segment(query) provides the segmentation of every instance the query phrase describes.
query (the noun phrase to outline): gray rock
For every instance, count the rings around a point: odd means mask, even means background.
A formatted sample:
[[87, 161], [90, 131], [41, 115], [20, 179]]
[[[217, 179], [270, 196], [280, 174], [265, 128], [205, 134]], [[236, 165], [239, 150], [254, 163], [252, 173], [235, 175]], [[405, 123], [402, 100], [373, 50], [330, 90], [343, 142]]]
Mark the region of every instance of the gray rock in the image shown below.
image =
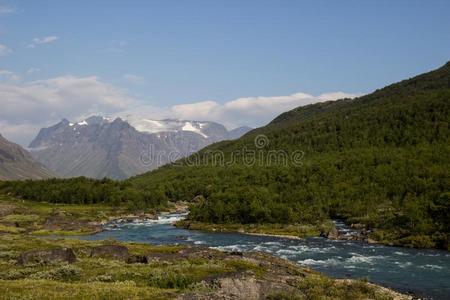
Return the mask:
[[323, 237], [330, 239], [336, 240], [339, 239], [339, 234], [338, 230], [334, 227], [328, 231], [324, 232], [321, 232], [320, 236]]
[[127, 260], [127, 263], [131, 264], [136, 263], [147, 264], [149, 262], [147, 256], [143, 255], [130, 255]]
[[21, 265], [41, 263], [48, 264], [58, 263], [63, 262], [72, 263], [76, 262], [76, 256], [71, 248], [63, 248], [61, 249], [39, 250], [35, 250], [22, 253], [19, 257], [17, 263]]

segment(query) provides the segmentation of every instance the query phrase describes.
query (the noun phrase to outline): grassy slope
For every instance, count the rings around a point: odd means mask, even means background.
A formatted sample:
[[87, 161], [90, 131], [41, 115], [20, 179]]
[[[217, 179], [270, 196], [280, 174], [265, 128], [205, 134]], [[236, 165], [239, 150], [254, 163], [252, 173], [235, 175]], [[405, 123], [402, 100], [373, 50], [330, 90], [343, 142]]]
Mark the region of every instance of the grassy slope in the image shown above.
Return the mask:
[[[342, 217], [351, 222], [360, 222], [376, 230], [372, 237], [381, 241], [417, 247], [447, 247], [450, 231], [448, 220], [449, 211], [450, 161], [447, 156], [450, 151], [450, 62], [440, 69], [387, 87], [357, 99], [322, 103], [299, 108], [281, 115], [268, 125], [253, 131], [238, 140], [218, 143], [208, 147], [189, 159], [182, 161], [176, 166], [166, 166], [154, 171], [131, 179], [132, 184], [138, 188], [165, 195], [169, 200], [190, 200], [199, 195], [201, 200], [192, 207], [191, 220], [219, 224], [242, 223], [320, 224], [329, 217]], [[246, 166], [240, 154], [235, 155], [239, 149], [255, 149], [254, 139], [261, 134], [267, 136], [269, 143], [262, 152], [281, 149], [290, 154], [297, 150], [304, 151], [303, 165], [299, 166], [270, 164]], [[235, 163], [227, 166], [213, 166], [213, 151], [221, 151], [227, 161], [234, 155]], [[187, 165], [196, 159], [204, 163], [193, 166]]]

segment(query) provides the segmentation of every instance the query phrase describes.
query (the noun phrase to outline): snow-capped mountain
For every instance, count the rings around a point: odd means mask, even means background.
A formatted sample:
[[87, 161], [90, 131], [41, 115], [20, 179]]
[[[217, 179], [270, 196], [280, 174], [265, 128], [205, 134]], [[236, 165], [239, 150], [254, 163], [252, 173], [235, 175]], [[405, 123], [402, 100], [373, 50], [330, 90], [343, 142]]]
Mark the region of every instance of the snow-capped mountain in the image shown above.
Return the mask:
[[99, 116], [93, 116], [87, 119], [77, 122], [70, 122], [65, 119], [53, 126], [41, 129], [38, 135], [31, 143], [29, 147], [34, 158], [62, 177], [70, 177], [83, 176], [95, 178], [107, 177], [117, 179], [122, 179], [145, 172], [180, 158], [191, 154], [212, 143], [223, 140], [236, 138], [250, 130], [250, 128], [237, 129], [229, 132], [224, 126], [218, 123], [168, 119], [164, 120], [137, 119], [129, 118], [125, 121], [120, 118], [112, 119]]
[[226, 128], [222, 125], [217, 123], [211, 122], [190, 121], [184, 120], [168, 119], [162, 120], [140, 119], [131, 119], [127, 120], [135, 129], [141, 132], [151, 133], [166, 132], [175, 132], [186, 131], [196, 133], [200, 135], [206, 139], [219, 139], [228, 138], [228, 132]]

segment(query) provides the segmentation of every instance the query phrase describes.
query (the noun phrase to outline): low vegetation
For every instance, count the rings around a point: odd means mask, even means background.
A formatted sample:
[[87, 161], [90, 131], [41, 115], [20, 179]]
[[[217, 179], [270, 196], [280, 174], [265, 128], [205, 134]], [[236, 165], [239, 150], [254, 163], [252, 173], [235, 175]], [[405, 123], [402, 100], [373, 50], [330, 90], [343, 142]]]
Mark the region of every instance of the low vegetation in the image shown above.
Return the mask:
[[[6, 299], [176, 299], [189, 299], [194, 295], [212, 299], [225, 295], [234, 296], [233, 291], [251, 297], [262, 295], [269, 299], [395, 299], [409, 299], [391, 291], [363, 282], [351, 281], [345, 282], [329, 279], [308, 269], [302, 268], [289, 262], [263, 254], [251, 253], [243, 255], [185, 246], [156, 246], [134, 243], [120, 243], [113, 241], [85, 241], [74, 239], [49, 239], [28, 237], [16, 235], [0, 235], [0, 296]], [[60, 249], [71, 248], [77, 256], [74, 263], [60, 262], [41, 262], [18, 264], [18, 259], [22, 253], [27, 253], [32, 250]], [[145, 256], [149, 259], [144, 263], [132, 263], [111, 256], [93, 257], [90, 250], [103, 245], [125, 246], [129, 251], [130, 256]], [[265, 286], [270, 286], [269, 292]]]
[[94, 233], [101, 230], [101, 224], [112, 218], [124, 215], [129, 214], [127, 207], [117, 207], [101, 204], [86, 205], [72, 204], [56, 204], [37, 202], [25, 200], [19, 200], [10, 196], [0, 195], [0, 233], [5, 233], [18, 234], [25, 233], [33, 235], [77, 235]]

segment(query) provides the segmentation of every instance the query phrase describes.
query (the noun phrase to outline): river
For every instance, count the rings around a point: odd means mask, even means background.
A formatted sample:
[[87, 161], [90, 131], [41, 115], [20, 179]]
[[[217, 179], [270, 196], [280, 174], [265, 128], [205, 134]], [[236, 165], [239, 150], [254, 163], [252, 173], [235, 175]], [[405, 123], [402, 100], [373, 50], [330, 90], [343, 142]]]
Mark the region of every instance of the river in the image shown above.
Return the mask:
[[[365, 278], [372, 282], [404, 292], [410, 292], [416, 295], [433, 299], [450, 299], [450, 253], [446, 251], [434, 250], [422, 250], [370, 244], [354, 241], [335, 241], [322, 238], [309, 238], [302, 240], [265, 236], [258, 236], [235, 233], [213, 233], [187, 230], [175, 227], [171, 224], [184, 216], [180, 215], [165, 215], [156, 220], [128, 222], [115, 222], [105, 226], [105, 230], [90, 236], [77, 237], [91, 240], [114, 239], [121, 241], [129, 241], [156, 244], [191, 244], [202, 245], [223, 250], [248, 251], [254, 250], [267, 252], [312, 268], [334, 277], [343, 278]], [[338, 229], [344, 232], [351, 231], [341, 223], [337, 222]]]

